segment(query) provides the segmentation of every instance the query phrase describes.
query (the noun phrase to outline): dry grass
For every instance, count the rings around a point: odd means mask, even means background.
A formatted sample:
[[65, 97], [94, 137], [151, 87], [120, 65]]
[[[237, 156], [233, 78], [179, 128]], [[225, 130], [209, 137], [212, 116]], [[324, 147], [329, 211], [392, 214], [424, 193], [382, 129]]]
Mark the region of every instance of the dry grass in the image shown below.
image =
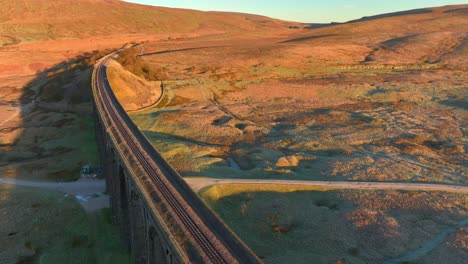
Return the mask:
[[[462, 36], [466, 30], [449, 26], [455, 21], [461, 25], [460, 16], [446, 15], [441, 8], [429, 14], [388, 18], [310, 30], [288, 38], [294, 41], [280, 43], [283, 39], [247, 41], [235, 40], [228, 41], [199, 39], [177, 43], [145, 43], [145, 50], [153, 55], [142, 56], [145, 60], [162, 68], [171, 79], [166, 86], [164, 102], [156, 108], [132, 115], [133, 119], [152, 141], [154, 145], [183, 176], [201, 176], [219, 178], [287, 179], [428, 182], [465, 184], [468, 179], [466, 141], [466, 74], [458, 57], [466, 58]], [[202, 196], [231, 228], [268, 263], [379, 263], [416, 249], [448, 227], [453, 227], [468, 214], [466, 195], [438, 193], [383, 191], [344, 191], [298, 187], [262, 185], [231, 185], [215, 186], [204, 191]], [[463, 249], [442, 244], [420, 261], [432, 263], [449, 259], [462, 264], [467, 254]], [[446, 240], [459, 245], [463, 240], [463, 234]], [[411, 20], [411, 29], [405, 25]]]
[[[155, 110], [133, 116], [142, 129], [176, 136], [177, 143], [199, 142], [197, 149], [207, 151], [218, 157], [215, 153], [223, 152], [224, 162], [208, 167], [189, 170], [185, 167], [182, 172], [186, 175], [210, 176], [223, 167], [229, 167], [228, 157], [233, 158], [244, 171], [223, 173], [228, 177], [261, 177], [274, 178], [281, 177], [283, 161], [292, 155], [311, 157], [304, 160], [292, 162], [293, 171], [282, 176], [304, 179], [334, 179], [414, 181], [460, 183], [466, 181], [466, 168], [462, 165], [466, 155], [461, 131], [464, 115], [460, 112], [448, 113], [442, 104], [434, 103], [429, 95], [421, 101], [418, 95], [428, 93], [426, 84], [414, 84], [421, 74], [386, 74], [366, 79], [377, 83], [360, 85], [362, 75], [346, 74], [339, 78], [321, 77], [305, 80], [254, 81], [246, 81], [240, 86], [238, 81], [232, 86], [226, 86], [223, 80], [218, 87], [213, 80], [173, 82], [165, 87], [169, 93], [166, 111]], [[453, 89], [435, 92], [441, 97], [448, 97], [448, 90], [459, 93], [459, 77], [432, 85], [442, 87], [445, 82], [453, 84]], [[159, 149], [165, 156], [171, 148], [166, 137], [154, 138], [156, 145], [165, 147]], [[380, 89], [380, 78], [392, 80], [392, 88]], [[204, 154], [191, 152], [190, 156], [207, 158]], [[436, 78], [444, 73], [433, 73]], [[395, 95], [385, 96], [389, 91]], [[182, 101], [173, 98], [187, 98]], [[148, 126], [146, 119], [152, 120]], [[227, 120], [221, 124], [218, 120]]]
[[[211, 177], [273, 178], [325, 180], [346, 180], [403, 181], [463, 183], [467, 180], [468, 172], [464, 162], [467, 158], [463, 127], [466, 117], [462, 103], [466, 97], [466, 77], [460, 65], [452, 62], [451, 57], [459, 56], [465, 41], [459, 38], [465, 31], [448, 26], [455, 21], [464, 24], [459, 14], [452, 16], [442, 12], [450, 7], [444, 7], [427, 14], [401, 17], [391, 17], [305, 31], [289, 37], [290, 42], [283, 42], [284, 38], [248, 40], [229, 40], [197, 39], [175, 43], [153, 42], [146, 43], [144, 60], [165, 71], [166, 76], [171, 78], [167, 83], [164, 101], [157, 108], [132, 116], [141, 128], [149, 133], [156, 147], [186, 176], [197, 175]], [[429, 33], [424, 25], [438, 20], [435, 32]], [[410, 29], [397, 27], [410, 20], [415, 26]], [[391, 27], [393, 33], [382, 33], [381, 26]], [[389, 54], [400, 53], [404, 60]], [[394, 39], [395, 34], [402, 35], [402, 40]], [[433, 43], [427, 45], [428, 39], [434, 39]], [[432, 17], [429, 23], [424, 17]], [[386, 25], [387, 20], [395, 24]]]
[[[278, 32], [293, 31], [288, 27], [296, 24], [253, 15], [216, 12], [207, 12], [159, 7], [153, 7], [129, 3], [122, 1], [99, 1], [85, 0], [73, 1], [23, 0], [14, 2], [3, 0], [0, 3], [3, 7], [0, 11], [0, 35], [7, 37], [0, 44], [8, 44], [38, 40], [73, 38], [78, 39], [93, 36], [106, 36], [130, 34], [140, 34], [144, 35], [159, 34], [158, 38], [174, 39], [217, 34], [254, 33], [260, 31], [268, 32], [273, 29]], [[100, 12], [104, 9], [108, 12]]]
[[136, 76], [122, 68], [122, 66], [112, 60], [107, 67], [107, 74], [114, 92], [122, 106], [128, 111], [137, 110], [155, 103], [161, 96], [161, 82], [157, 81], [147, 81], [146, 79]]
[[468, 232], [467, 228], [461, 228], [456, 232], [454, 241], [450, 243], [453, 247], [462, 249], [467, 250], [468, 250]]
[[[165, 96], [157, 108], [132, 115], [135, 120], [165, 157], [185, 175], [201, 175], [211, 177], [279, 178], [323, 180], [336, 179], [465, 183], [467, 179], [466, 158], [466, 59], [466, 20], [463, 12], [443, 12], [458, 7], [443, 7], [424, 14], [386, 17], [382, 19], [306, 30], [289, 30], [290, 23], [249, 15], [201, 12], [144, 7], [123, 2], [93, 1], [41, 1], [15, 1], [18, 12], [12, 12], [11, 1], [2, 2], [0, 33], [15, 27], [15, 38], [8, 32], [1, 40], [0, 67], [3, 100], [8, 102], [37, 96], [45, 80], [53, 81], [42, 90], [47, 103], [29, 115], [25, 114], [7, 130], [0, 160], [10, 162], [32, 158], [33, 162], [16, 164], [3, 171], [13, 177], [50, 177], [71, 179], [83, 163], [96, 158], [92, 133], [93, 123], [84, 113], [89, 113], [90, 105], [85, 103], [68, 108], [63, 107], [67, 97], [62, 88], [75, 73], [84, 83], [90, 72], [81, 72], [79, 61], [71, 61], [63, 67], [51, 70], [55, 64], [96, 48], [120, 47], [124, 42], [150, 40], [145, 46], [144, 66], [137, 69], [143, 77], [154, 69], [164, 69], [163, 75], [169, 78]], [[383, 192], [354, 193], [333, 191], [294, 191], [283, 187], [258, 193], [253, 188], [247, 193], [236, 187], [232, 196], [223, 197], [224, 189], [212, 193], [214, 208], [264, 257], [270, 262], [346, 262], [379, 261], [414, 247], [466, 214], [465, 198], [456, 196]], [[441, 247], [434, 254], [444, 261], [450, 256], [457, 260], [467, 255], [458, 249]], [[132, 76], [119, 80], [122, 86], [140, 83]], [[108, 34], [123, 34], [118, 36], [94, 37]], [[44, 77], [34, 75], [46, 69]], [[34, 249], [33, 244], [26, 244], [25, 249]], [[27, 12], [27, 4], [36, 12]], [[24, 88], [33, 78], [37, 81]], [[51, 26], [44, 26], [45, 17]], [[55, 38], [67, 38], [32, 43]]]
[[[458, 222], [465, 218], [468, 211], [468, 199], [466, 195], [458, 194], [430, 192], [337, 190], [306, 188], [301, 186], [263, 185], [236, 185], [229, 184], [214, 186], [202, 192], [202, 197], [258, 255], [262, 257], [266, 263], [282, 263], [287, 260], [297, 263], [307, 263], [316, 262], [325, 263], [340, 260], [350, 263], [379, 263], [417, 248], [450, 226], [456, 226]], [[446, 253], [445, 257], [451, 259], [456, 263], [463, 260], [464, 250], [460, 248]], [[462, 241], [463, 232], [459, 231], [456, 236]]]
[[334, 189], [332, 188], [319, 187], [311, 186], [298, 186], [290, 185], [268, 184], [254, 184], [250, 185], [244, 184], [225, 184], [221, 185], [217, 185], [210, 187], [206, 190], [202, 190], [201, 195], [203, 198], [211, 203], [216, 203], [221, 199], [225, 197], [232, 196], [241, 195], [245, 193], [265, 192], [288, 193], [302, 191], [329, 191]]

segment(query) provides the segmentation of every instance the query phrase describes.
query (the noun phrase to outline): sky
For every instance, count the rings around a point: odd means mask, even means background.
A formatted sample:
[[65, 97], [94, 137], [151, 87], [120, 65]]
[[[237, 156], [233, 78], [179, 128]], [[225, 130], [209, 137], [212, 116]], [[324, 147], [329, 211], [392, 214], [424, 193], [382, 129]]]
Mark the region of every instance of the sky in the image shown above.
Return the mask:
[[280, 19], [299, 22], [314, 23], [343, 22], [367, 16], [412, 9], [466, 3], [460, 0], [358, 0], [126, 0], [124, 1], [150, 5], [193, 9], [209, 11], [228, 11], [258, 14]]

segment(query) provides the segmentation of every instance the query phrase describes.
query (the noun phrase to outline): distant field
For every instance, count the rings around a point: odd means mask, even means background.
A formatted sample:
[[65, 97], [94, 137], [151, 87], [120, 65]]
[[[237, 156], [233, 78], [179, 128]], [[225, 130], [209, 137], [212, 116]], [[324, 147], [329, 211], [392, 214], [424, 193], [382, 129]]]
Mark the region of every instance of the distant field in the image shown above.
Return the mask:
[[130, 258], [121, 247], [118, 228], [110, 223], [110, 213], [107, 209], [88, 215], [73, 198], [67, 197], [62, 193], [41, 190], [33, 188], [17, 187], [5, 185], [0, 185], [0, 214], [4, 217], [0, 217], [0, 263], [10, 264], [43, 263], [51, 264], [58, 263], [103, 263], [130, 263]]
[[[235, 232], [267, 263], [340, 263], [380, 263], [412, 252], [424, 245], [445, 230], [453, 228], [468, 217], [468, 195], [432, 192], [331, 190], [273, 185], [260, 186], [256, 185], [240, 185], [230, 184], [214, 186], [201, 193], [202, 197]], [[450, 258], [450, 263], [462, 263], [468, 256], [466, 245], [466, 229], [456, 229], [429, 254], [412, 263], [440, 263]]]

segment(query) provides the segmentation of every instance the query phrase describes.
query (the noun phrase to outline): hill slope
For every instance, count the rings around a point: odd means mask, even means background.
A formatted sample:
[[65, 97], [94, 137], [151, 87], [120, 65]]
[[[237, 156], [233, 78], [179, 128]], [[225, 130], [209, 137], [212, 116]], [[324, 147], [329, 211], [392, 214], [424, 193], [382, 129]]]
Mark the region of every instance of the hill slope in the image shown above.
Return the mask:
[[0, 0], [0, 40], [10, 44], [20, 41], [41, 40], [63, 38], [79, 38], [117, 34], [140, 33], [149, 34], [166, 33], [170, 32], [207, 34], [231, 33], [272, 29], [286, 29], [290, 26], [296, 24], [255, 15], [234, 13], [210, 12], [139, 5], [116, 0], [63, 0], [59, 1], [41, 0]]
[[456, 5], [421, 9], [380, 15], [356, 20], [341, 24], [331, 24], [305, 30], [285, 42], [298, 45], [333, 45], [337, 43], [344, 45], [357, 45], [370, 48], [372, 52], [368, 53], [362, 63], [371, 64], [399, 64], [422, 63], [447, 63], [455, 65], [466, 65], [466, 61], [460, 60], [461, 56], [466, 56], [467, 52], [468, 29], [468, 5]]

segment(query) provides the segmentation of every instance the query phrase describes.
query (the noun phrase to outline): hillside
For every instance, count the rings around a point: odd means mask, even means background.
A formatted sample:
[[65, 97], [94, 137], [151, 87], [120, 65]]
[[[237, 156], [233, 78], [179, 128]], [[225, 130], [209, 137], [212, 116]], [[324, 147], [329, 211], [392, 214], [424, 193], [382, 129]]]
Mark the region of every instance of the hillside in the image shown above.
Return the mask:
[[[295, 178], [320, 180], [333, 179], [414, 181], [456, 183], [463, 183], [465, 178], [455, 173], [467, 170], [461, 165], [466, 157], [462, 120], [467, 116], [457, 112], [466, 109], [466, 40], [468, 24], [466, 17], [460, 11], [464, 6], [426, 8], [424, 13], [406, 12], [381, 16], [369, 20], [313, 29], [304, 29], [285, 38], [250, 41], [211, 41], [150, 42], [144, 44], [145, 54], [141, 56], [151, 67], [162, 72], [165, 83], [164, 95], [158, 107], [162, 109], [155, 122], [152, 111], [158, 112], [157, 108], [133, 115], [143, 130], [150, 131], [149, 136], [181, 173], [188, 176], [219, 177], [220, 168], [226, 169], [228, 177], [277, 178]], [[423, 164], [433, 170], [413, 170], [414, 162]], [[405, 162], [397, 162], [392, 158], [395, 153], [406, 158]], [[443, 168], [456, 174], [435, 173]], [[231, 169], [231, 160], [235, 161], [240, 170]], [[190, 145], [189, 142], [202, 142], [206, 145]], [[379, 163], [382, 153], [389, 156]], [[391, 163], [395, 170], [385, 171]], [[285, 173], [284, 167], [294, 167]]]
[[[465, 186], [468, 179], [467, 110], [467, 36], [468, 32], [467, 5], [430, 8], [374, 16], [350, 22], [292, 31], [288, 36], [250, 40], [198, 39], [175, 41], [157, 41], [144, 43], [141, 59], [164, 76], [164, 92], [161, 100], [152, 108], [129, 114], [155, 147], [184, 178], [193, 183], [207, 181], [215, 186], [202, 189], [201, 196], [237, 235], [267, 263], [445, 263], [465, 263], [468, 256], [466, 222], [468, 199], [466, 192], [460, 195], [438, 192], [391, 190], [324, 190], [318, 186], [306, 191], [296, 180], [314, 182], [321, 181], [350, 181], [365, 186], [370, 182], [385, 182], [394, 186], [399, 184], [432, 183]], [[272, 179], [281, 180], [289, 185], [269, 184]], [[222, 184], [232, 180], [238, 184]]]
[[468, 5], [455, 5], [449, 6], [420, 9], [367, 17], [341, 24], [333, 24], [316, 26], [312, 25], [309, 29], [299, 33], [294, 37], [284, 42], [299, 45], [316, 45], [329, 46], [337, 44], [344, 45], [358, 45], [369, 49], [372, 51], [358, 52], [365, 56], [361, 62], [367, 64], [400, 64], [423, 63], [444, 63], [467, 67], [465, 61], [459, 59], [468, 52], [466, 48], [468, 21], [467, 13]]
[[[310, 26], [246, 14], [202, 11], [146, 6], [111, 0], [0, 0], [0, 175], [11, 180], [71, 181], [78, 178], [83, 164], [100, 166], [90, 89], [92, 67], [98, 58], [131, 42], [143, 43], [108, 64], [108, 78], [117, 97], [128, 111], [134, 121], [155, 147], [183, 177], [193, 182], [205, 180], [220, 183], [200, 194], [212, 208], [266, 263], [387, 263], [423, 263], [465, 263], [468, 256], [466, 216], [468, 205], [468, 195], [425, 191], [303, 188], [299, 186], [265, 184], [272, 179], [291, 181], [341, 181], [410, 184], [428, 183], [466, 186], [468, 179], [468, 101], [468, 26], [467, 5], [428, 8], [367, 17], [346, 23]], [[6, 222], [0, 229], [0, 263], [22, 263], [49, 262], [50, 251], [64, 253], [61, 257], [84, 263], [102, 263], [68, 256], [92, 257], [91, 251], [126, 260], [117, 244], [117, 230], [111, 231], [81, 217], [84, 213], [62, 196], [7, 187], [0, 192]], [[255, 185], [235, 184], [223, 185], [222, 180], [257, 180]], [[17, 223], [25, 221], [33, 225], [24, 232]], [[104, 232], [95, 239], [91, 236], [93, 227]], [[116, 253], [110, 253], [99, 242], [115, 247]], [[80, 226], [69, 224], [71, 218], [80, 220]], [[435, 245], [430, 252], [419, 253], [429, 245]], [[109, 214], [104, 223], [111, 224]]]
[[0, 0], [0, 43], [15, 44], [21, 41], [42, 40], [68, 38], [83, 38], [93, 36], [101, 36], [123, 34], [137, 34], [186, 33], [190, 36], [230, 33], [235, 34], [258, 30], [285, 29], [296, 24], [255, 15], [219, 12], [207, 12], [140, 5], [116, 0], [63, 0], [59, 1], [37, 0]]

